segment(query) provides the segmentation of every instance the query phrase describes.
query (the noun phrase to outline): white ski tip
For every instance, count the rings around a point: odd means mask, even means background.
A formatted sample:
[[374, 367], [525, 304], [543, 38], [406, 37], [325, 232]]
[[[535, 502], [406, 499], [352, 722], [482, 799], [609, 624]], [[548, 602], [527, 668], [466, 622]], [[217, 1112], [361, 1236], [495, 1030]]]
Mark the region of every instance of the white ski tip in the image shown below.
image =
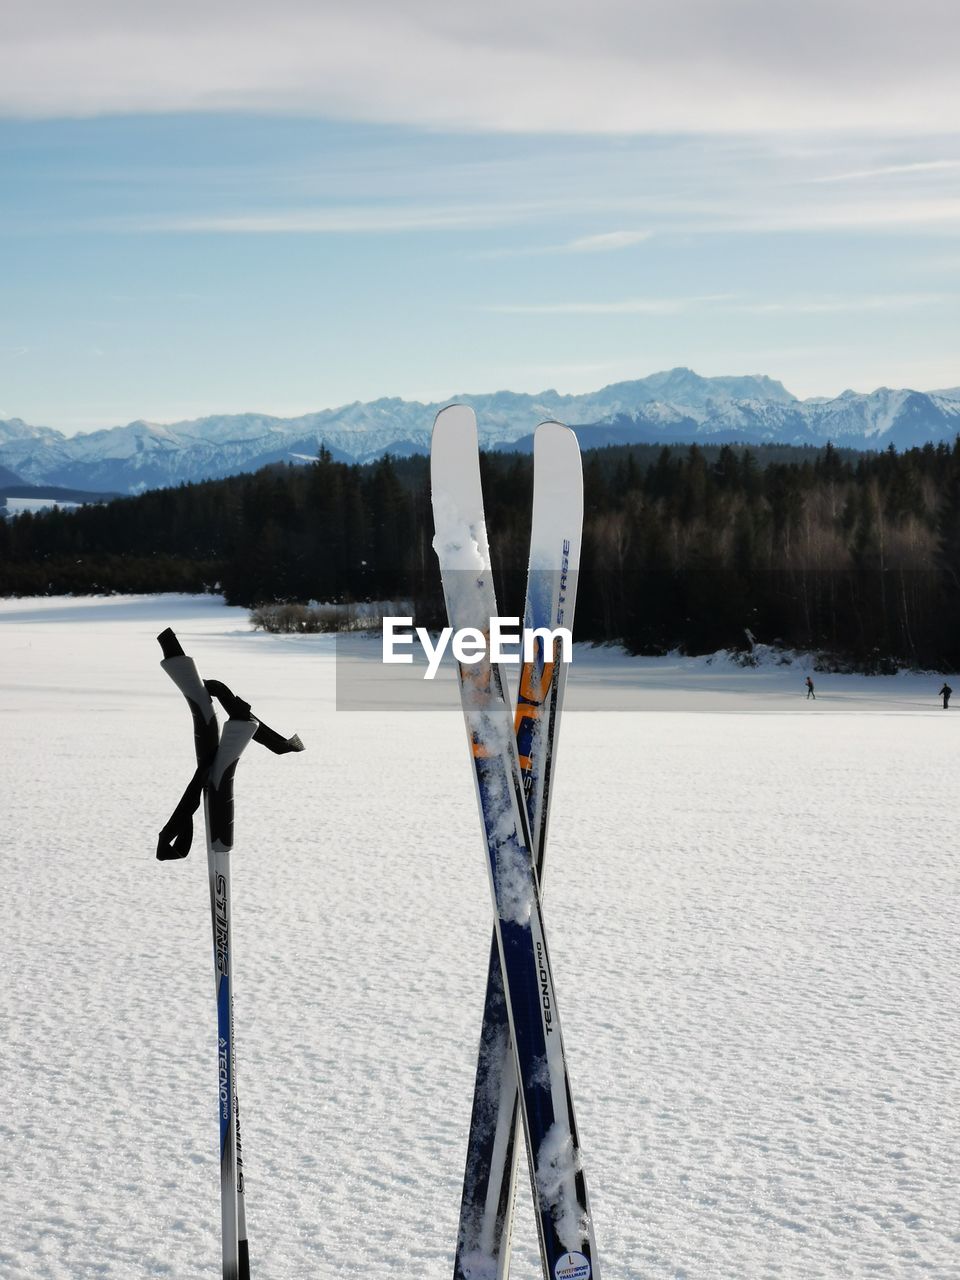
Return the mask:
[[482, 573], [489, 568], [489, 554], [485, 528], [480, 473], [476, 418], [472, 408], [454, 405], [440, 411], [435, 419], [431, 448], [431, 478], [435, 533], [433, 544], [443, 571], [467, 571], [472, 574]]
[[458, 449], [466, 449], [470, 444], [477, 448], [477, 429], [475, 412], [469, 406], [453, 404], [439, 411], [435, 418], [432, 436], [432, 453], [438, 446], [445, 447], [447, 443], [456, 442]]
[[545, 464], [548, 454], [555, 458], [557, 467], [562, 467], [568, 477], [573, 468], [577, 474], [581, 471], [579, 443], [575, 432], [569, 427], [553, 420], [549, 420], [540, 424], [536, 429], [534, 437], [534, 453], [539, 468], [542, 458]]
[[533, 512], [529, 566], [534, 571], [567, 569], [576, 570], [579, 566], [582, 533], [583, 505], [582, 463], [577, 436], [571, 428], [554, 421], [548, 421], [538, 425], [534, 438], [534, 471]]

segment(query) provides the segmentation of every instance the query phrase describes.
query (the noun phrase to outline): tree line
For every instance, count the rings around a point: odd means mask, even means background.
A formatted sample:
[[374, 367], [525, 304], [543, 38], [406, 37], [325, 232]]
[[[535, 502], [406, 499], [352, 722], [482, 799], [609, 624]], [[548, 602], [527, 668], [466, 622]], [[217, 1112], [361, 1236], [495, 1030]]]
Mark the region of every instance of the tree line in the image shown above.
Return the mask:
[[[960, 440], [955, 444], [864, 454], [832, 448], [623, 445], [584, 453], [585, 517], [576, 632], [580, 639], [622, 642], [635, 652], [662, 653], [678, 647], [693, 654], [746, 646], [749, 634], [759, 641], [818, 651], [870, 671], [901, 664], [944, 670], [960, 669]], [[423, 458], [385, 459], [368, 466], [341, 464], [323, 450], [315, 462], [171, 488], [72, 511], [53, 510], [0, 521], [0, 595], [221, 590], [229, 603], [253, 606], [280, 601], [414, 600], [420, 617], [429, 622], [442, 618], [442, 600], [432, 541], [428, 462]], [[521, 613], [532, 494], [532, 459], [526, 454], [486, 453], [481, 461], [494, 566], [504, 613]]]

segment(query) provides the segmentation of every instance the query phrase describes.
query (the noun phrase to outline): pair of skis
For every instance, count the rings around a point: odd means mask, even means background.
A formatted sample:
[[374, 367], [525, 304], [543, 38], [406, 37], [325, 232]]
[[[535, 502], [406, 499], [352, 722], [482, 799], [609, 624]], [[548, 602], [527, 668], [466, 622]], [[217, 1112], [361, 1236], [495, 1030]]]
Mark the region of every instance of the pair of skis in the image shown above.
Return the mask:
[[[507, 1280], [520, 1114], [525, 1136], [545, 1280], [597, 1280], [599, 1268], [541, 908], [540, 887], [545, 857], [551, 786], [566, 670], [558, 655], [539, 645], [535, 661], [522, 664], [516, 713], [512, 716], [501, 669], [486, 656], [476, 665], [459, 664], [458, 673], [485, 842], [495, 919], [454, 1269], [455, 1280]], [[436, 537], [449, 623], [454, 629], [473, 628], [487, 635], [497, 611], [483, 509], [476, 421], [471, 409], [454, 405], [437, 415], [432, 439], [431, 478]], [[579, 450], [574, 433], [558, 423], [540, 425], [534, 443], [534, 499], [524, 628], [572, 628], [582, 523], [582, 480]]]
[[[279, 754], [304, 750], [298, 735], [287, 740], [254, 717], [249, 706], [218, 681], [202, 681], [194, 661], [186, 656], [174, 632], [168, 628], [158, 638], [164, 656], [161, 665], [187, 700], [192, 715], [197, 768], [179, 804], [158, 838], [157, 856], [161, 861], [186, 857], [192, 843], [193, 814], [203, 801], [206, 833], [216, 988], [218, 1048], [218, 1092], [223, 1280], [250, 1280], [233, 1022], [233, 969], [230, 853], [233, 845], [234, 806], [233, 781], [239, 758], [252, 740]], [[216, 698], [229, 716], [221, 732], [212, 699]]]

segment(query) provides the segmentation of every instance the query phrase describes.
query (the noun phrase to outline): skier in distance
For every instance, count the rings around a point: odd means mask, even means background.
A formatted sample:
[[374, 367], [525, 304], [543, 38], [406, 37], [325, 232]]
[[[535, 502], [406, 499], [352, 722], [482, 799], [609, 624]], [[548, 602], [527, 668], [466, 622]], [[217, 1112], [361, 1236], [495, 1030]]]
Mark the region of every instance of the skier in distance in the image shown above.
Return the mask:
[[938, 696], [942, 697], [943, 703], [943, 709], [948, 709], [949, 700], [952, 693], [952, 689], [945, 681]]
[[807, 691], [807, 701], [811, 698], [816, 699], [814, 688], [814, 683], [809, 675], [805, 678], [805, 683]]

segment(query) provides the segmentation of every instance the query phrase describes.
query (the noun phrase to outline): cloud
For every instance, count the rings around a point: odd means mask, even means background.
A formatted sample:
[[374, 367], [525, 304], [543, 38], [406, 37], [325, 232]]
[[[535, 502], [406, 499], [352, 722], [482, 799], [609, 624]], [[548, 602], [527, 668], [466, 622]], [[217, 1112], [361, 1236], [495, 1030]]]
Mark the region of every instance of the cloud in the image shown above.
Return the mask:
[[751, 199], [704, 197], [700, 200], [666, 201], [655, 211], [648, 199], [557, 198], [539, 201], [493, 199], [463, 205], [375, 203], [349, 206], [325, 203], [312, 208], [249, 209], [241, 212], [143, 215], [60, 222], [61, 227], [133, 232], [184, 234], [372, 234], [429, 231], [493, 230], [524, 225], [541, 225], [554, 218], [574, 215], [593, 218], [606, 206], [613, 217], [633, 207], [652, 225], [648, 230], [590, 235], [561, 242], [487, 248], [474, 250], [474, 257], [490, 259], [613, 252], [633, 247], [659, 235], [715, 235], [852, 232], [905, 233], [926, 230], [950, 236], [960, 233], [960, 198], [947, 195], [922, 198], [805, 201], [789, 193], [785, 200], [769, 188], [755, 191]]
[[938, 294], [894, 294], [890, 295], [870, 295], [862, 297], [806, 299], [740, 305], [737, 309], [755, 314], [832, 314], [895, 311], [955, 304], [960, 299], [960, 295]]
[[338, 0], [169, 0], [149, 6], [114, 0], [7, 0], [0, 10], [0, 114], [31, 117], [207, 111], [293, 113], [461, 130], [570, 133], [836, 131], [936, 133], [960, 117], [960, 80], [955, 71], [956, 11], [953, 0], [889, 0], [880, 7], [871, 0], [740, 0], [735, 6], [710, 0], [595, 0], [589, 7], [578, 0], [490, 0], [483, 6], [450, 5], [449, 0], [353, 0], [349, 7]]
[[701, 305], [709, 305], [724, 301], [727, 295], [707, 295], [700, 297], [678, 298], [633, 298], [621, 300], [600, 302], [578, 301], [524, 304], [500, 304], [484, 307], [483, 310], [499, 314], [518, 315], [663, 315], [678, 314]]
[[[622, 231], [583, 236], [566, 242], [487, 249], [477, 251], [474, 256], [489, 259], [606, 252], [612, 252], [633, 247], [650, 239], [654, 233], [648, 230], [642, 231]], [[571, 205], [566, 204], [563, 211], [567, 213], [572, 211]], [[561, 211], [555, 207], [554, 212]]]
[[928, 229], [951, 235], [960, 232], [960, 197], [938, 196], [927, 199], [877, 199], [849, 202], [804, 204], [799, 201], [782, 205], [770, 204], [745, 213], [740, 209], [725, 210], [720, 206], [704, 207], [700, 215], [676, 224], [679, 229], [692, 231], [738, 232], [753, 233], [874, 231], [880, 233]]
[[960, 159], [944, 159], [938, 160], [885, 165], [879, 167], [810, 178], [811, 183], [829, 183], [855, 181], [894, 176], [912, 176], [960, 169]]
[[586, 253], [614, 251], [634, 246], [650, 238], [652, 234], [650, 231], [617, 231], [607, 233], [592, 235], [573, 240], [563, 247], [564, 251], [574, 253]]
[[493, 305], [482, 309], [500, 314], [515, 315], [674, 315], [703, 308], [710, 308], [732, 313], [763, 315], [816, 315], [892, 311], [955, 304], [960, 300], [960, 295], [926, 293], [810, 298], [769, 301], [749, 300], [726, 294], [670, 298], [633, 298], [602, 302], [574, 301], [547, 303]]
[[179, 215], [139, 218], [111, 223], [112, 228], [146, 232], [244, 234], [380, 234], [384, 233], [491, 228], [505, 226], [533, 218], [537, 211], [529, 206], [492, 204], [485, 206], [416, 207], [412, 206], [359, 206], [216, 215]]

